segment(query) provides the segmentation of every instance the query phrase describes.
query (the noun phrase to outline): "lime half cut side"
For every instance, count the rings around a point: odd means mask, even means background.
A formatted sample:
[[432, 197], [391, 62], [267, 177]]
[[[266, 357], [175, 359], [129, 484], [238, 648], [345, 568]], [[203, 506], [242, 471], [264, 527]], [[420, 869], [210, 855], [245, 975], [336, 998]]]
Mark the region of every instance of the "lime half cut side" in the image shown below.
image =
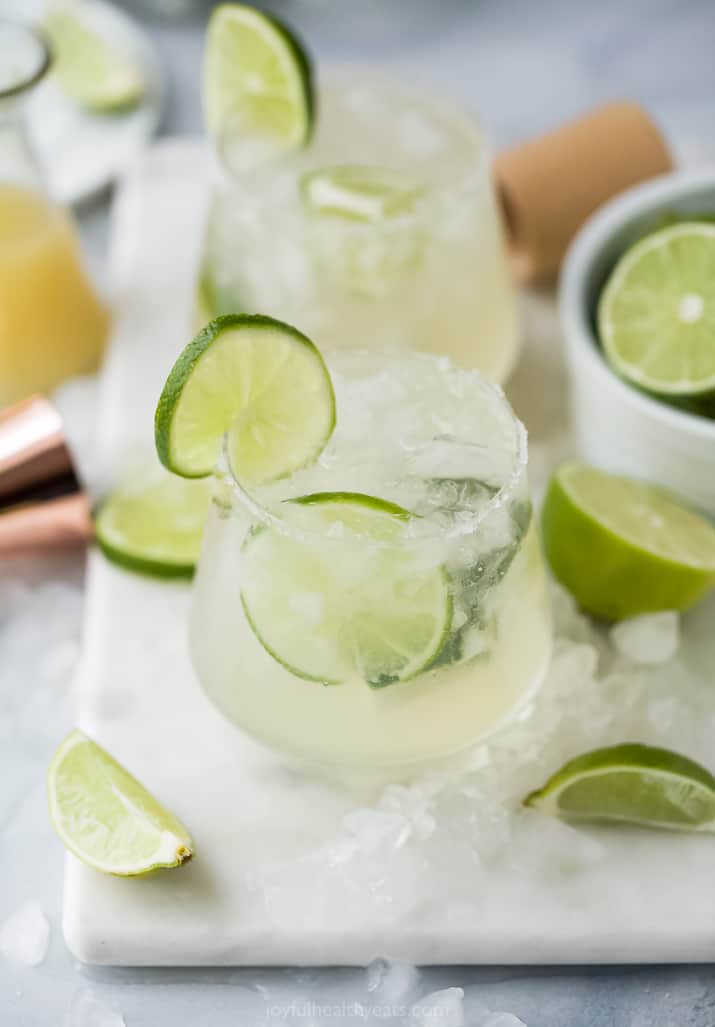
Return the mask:
[[92, 112], [109, 114], [134, 108], [143, 100], [147, 86], [144, 75], [136, 60], [119, 50], [93, 30], [87, 19], [78, 13], [81, 5], [70, 3], [61, 3], [50, 8], [44, 22], [44, 27], [51, 41], [53, 52], [53, 71], [63, 91], [80, 106]]
[[629, 250], [617, 264], [601, 296], [598, 311], [598, 329], [605, 356], [618, 374], [639, 388], [674, 401], [701, 400], [715, 391], [715, 224], [687, 222], [664, 228], [647, 236]]
[[95, 517], [96, 541], [109, 560], [127, 569], [158, 577], [191, 577], [198, 559], [211, 496], [211, 480], [185, 480], [161, 471], [161, 476], [154, 474], [114, 491], [100, 504]]
[[218, 6], [209, 19], [204, 52], [203, 95], [206, 127], [232, 166], [241, 152], [254, 158], [300, 147], [310, 139], [314, 113], [314, 96], [310, 59], [295, 35], [279, 21], [247, 5], [226, 3]]
[[224, 315], [210, 322], [182, 352], [167, 380], [155, 414], [155, 441], [160, 460], [171, 471], [186, 478], [210, 475], [216, 464], [222, 437], [228, 431], [228, 451], [233, 472], [246, 483], [257, 484], [275, 480], [311, 463], [319, 454], [332, 434], [335, 422], [335, 398], [326, 365], [314, 344], [295, 328], [263, 315]]
[[685, 610], [700, 599], [715, 585], [715, 528], [709, 520], [683, 506], [671, 495], [653, 486], [611, 474], [574, 461], [561, 466], [550, 481], [543, 509], [542, 524], [545, 553], [555, 576], [569, 589], [583, 609], [600, 617], [617, 620], [659, 610]]
[[50, 812], [54, 827], [66, 847], [79, 859], [96, 870], [120, 876], [136, 876], [161, 868], [172, 868], [185, 863], [193, 855], [193, 843], [185, 827], [156, 801], [147, 790], [100, 746], [77, 729], [72, 732], [58, 748], [50, 765], [47, 781]]
[[541, 789], [530, 794], [524, 804], [548, 814], [572, 820], [614, 822], [669, 830], [715, 832], [715, 777], [701, 765], [672, 751], [638, 744], [623, 744], [587, 753], [565, 764]]
[[413, 213], [415, 205], [424, 191], [421, 185], [407, 173], [368, 165], [338, 165], [306, 173], [301, 180], [301, 191], [304, 202], [311, 212], [375, 224], [385, 220]]
[[296, 539], [276, 528], [260, 528], [249, 535], [244, 543], [242, 601], [248, 622], [264, 648], [293, 675], [329, 685], [359, 680], [376, 689], [412, 678], [430, 665], [450, 634], [451, 602], [446, 573], [440, 565], [425, 568], [413, 550], [404, 543], [404, 530], [411, 516], [399, 506], [371, 496], [351, 493], [321, 493], [290, 501], [308, 508], [297, 523], [311, 531], [311, 538]]

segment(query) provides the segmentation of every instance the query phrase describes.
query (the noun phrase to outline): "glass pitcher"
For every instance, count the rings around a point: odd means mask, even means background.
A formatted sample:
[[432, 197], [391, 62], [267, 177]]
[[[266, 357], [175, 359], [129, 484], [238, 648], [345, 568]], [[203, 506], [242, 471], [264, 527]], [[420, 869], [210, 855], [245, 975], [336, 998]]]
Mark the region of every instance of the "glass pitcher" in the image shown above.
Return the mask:
[[50, 68], [51, 55], [43, 36], [27, 26], [0, 19], [0, 405], [6, 405], [34, 392], [50, 392], [66, 378], [94, 370], [99, 362], [108, 327], [108, 312], [95, 293], [83, 266], [77, 236], [68, 214], [51, 202], [44, 188], [41, 172], [30, 145], [27, 129], [27, 100]]

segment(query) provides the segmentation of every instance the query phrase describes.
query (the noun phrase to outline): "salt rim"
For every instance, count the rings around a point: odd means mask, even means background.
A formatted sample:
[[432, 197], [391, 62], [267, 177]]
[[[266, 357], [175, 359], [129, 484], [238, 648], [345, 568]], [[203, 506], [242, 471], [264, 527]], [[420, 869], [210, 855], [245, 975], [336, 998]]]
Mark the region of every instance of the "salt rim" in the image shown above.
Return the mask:
[[[379, 547], [394, 548], [399, 545], [413, 546], [438, 539], [446, 541], [477, 532], [481, 524], [510, 501], [528, 466], [528, 433], [524, 425], [514, 412], [502, 387], [489, 381], [478, 370], [458, 368], [448, 357], [410, 351], [406, 354], [394, 351], [340, 350], [337, 355], [348, 354], [352, 356], [387, 359], [407, 355], [412, 360], [439, 364], [473, 379], [480, 390], [494, 398], [514, 432], [513, 466], [507, 479], [487, 502], [471, 517], [462, 518], [450, 531], [436, 525], [434, 531], [407, 535], [381, 543], [370, 536], [354, 533], [355, 538], [368, 538], [371, 544]], [[228, 432], [222, 438], [219, 463], [213, 474], [217, 481], [227, 485], [231, 492], [231, 514], [235, 513], [236, 506], [249, 512], [253, 519], [298, 541], [309, 543], [319, 540], [326, 545], [336, 541], [327, 537], [324, 531], [301, 528], [287, 516], [282, 516], [260, 501], [243, 485], [231, 466], [228, 449]], [[330, 355], [326, 361], [330, 372]]]
[[3, 17], [0, 21], [0, 41], [3, 34], [9, 30], [10, 42], [14, 34], [21, 45], [30, 44], [34, 49], [34, 67], [25, 68], [19, 73], [15, 84], [4, 87], [0, 86], [0, 101], [16, 97], [29, 90], [37, 84], [43, 78], [50, 68], [53, 60], [52, 51], [49, 41], [44, 32], [37, 27], [28, 25], [14, 19]]

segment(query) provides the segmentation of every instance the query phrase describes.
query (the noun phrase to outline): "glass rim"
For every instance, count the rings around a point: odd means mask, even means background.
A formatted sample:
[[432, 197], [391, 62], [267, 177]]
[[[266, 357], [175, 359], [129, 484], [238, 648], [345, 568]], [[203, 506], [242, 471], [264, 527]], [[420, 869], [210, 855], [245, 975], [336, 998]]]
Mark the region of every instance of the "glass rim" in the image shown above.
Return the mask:
[[[484, 388], [492, 393], [502, 406], [514, 431], [515, 444], [510, 473], [502, 485], [474, 515], [463, 519], [450, 531], [436, 524], [428, 531], [385, 541], [376, 540], [366, 535], [355, 535], [355, 539], [369, 538], [371, 545], [392, 548], [399, 546], [415, 547], [438, 539], [446, 542], [474, 534], [511, 500], [528, 468], [528, 433], [523, 423], [514, 411], [501, 386], [486, 379], [478, 370], [457, 368], [464, 373], [476, 376]], [[227, 432], [221, 440], [220, 460], [213, 477], [229, 487], [231, 494], [231, 514], [237, 506], [263, 525], [305, 544], [319, 542], [326, 545], [333, 543], [344, 544], [344, 540], [327, 538], [324, 531], [302, 527], [288, 516], [281, 516], [275, 509], [260, 502], [253, 492], [241, 482], [231, 466]], [[409, 351], [411, 356], [428, 358], [432, 355]], [[290, 500], [285, 499], [275, 505], [287, 504]], [[400, 355], [393, 351], [382, 356]], [[351, 490], [351, 494], [370, 495]], [[391, 502], [383, 497], [371, 497]], [[352, 352], [373, 353], [366, 350]]]
[[53, 58], [50, 42], [45, 32], [36, 26], [11, 18], [2, 16], [0, 20], [0, 33], [5, 29], [10, 29], [35, 44], [37, 52], [37, 67], [31, 69], [14, 84], [4, 88], [0, 88], [0, 102], [16, 97], [30, 90], [42, 80], [50, 68]]
[[[316, 125], [320, 117], [320, 94], [322, 89], [354, 80], [351, 84], [379, 84], [396, 95], [418, 102], [437, 120], [449, 125], [474, 148], [474, 159], [466, 162], [465, 168], [444, 182], [437, 183], [436, 188], [464, 189], [480, 182], [489, 165], [491, 154], [490, 141], [478, 114], [468, 110], [460, 99], [411, 69], [411, 80], [406, 84], [400, 77], [400, 68], [384, 67], [369, 62], [349, 61], [328, 61], [317, 65], [314, 79], [316, 99]], [[232, 169], [223, 156], [220, 147], [212, 146], [219, 176], [224, 176], [228, 183], [241, 181], [245, 175], [266, 170], [263, 163], [247, 172]], [[286, 166], [295, 158], [310, 152], [314, 139], [312, 135], [305, 146], [294, 152], [279, 151], [276, 160]], [[419, 164], [420, 160], [415, 158], [414, 163]]]

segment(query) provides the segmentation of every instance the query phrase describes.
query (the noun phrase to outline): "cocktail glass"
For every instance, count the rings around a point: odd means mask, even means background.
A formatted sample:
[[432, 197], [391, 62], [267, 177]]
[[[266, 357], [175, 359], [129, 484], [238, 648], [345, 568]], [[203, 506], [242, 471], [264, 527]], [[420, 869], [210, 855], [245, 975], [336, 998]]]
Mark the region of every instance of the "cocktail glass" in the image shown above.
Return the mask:
[[[346, 68], [324, 76], [318, 89], [316, 125], [307, 147], [257, 164], [253, 140], [238, 135], [218, 163], [199, 280], [198, 320], [201, 324], [219, 313], [266, 310], [306, 331], [322, 350], [339, 347], [422, 351], [448, 355], [458, 366], [480, 369], [491, 381], [505, 381], [518, 354], [517, 309], [489, 167], [489, 147], [477, 123], [454, 107], [365, 68]], [[343, 185], [356, 178], [378, 195], [373, 207], [344, 207]]]
[[450, 755], [489, 735], [513, 718], [539, 687], [550, 655], [551, 629], [542, 558], [528, 494], [526, 435], [498, 387], [442, 358], [417, 354], [381, 354], [337, 350], [327, 354], [339, 412], [336, 430], [316, 463], [278, 482], [249, 490], [233, 475], [226, 454], [220, 465], [195, 586], [191, 632], [193, 662], [207, 696], [237, 727], [279, 752], [318, 764], [362, 771], [406, 767]]

